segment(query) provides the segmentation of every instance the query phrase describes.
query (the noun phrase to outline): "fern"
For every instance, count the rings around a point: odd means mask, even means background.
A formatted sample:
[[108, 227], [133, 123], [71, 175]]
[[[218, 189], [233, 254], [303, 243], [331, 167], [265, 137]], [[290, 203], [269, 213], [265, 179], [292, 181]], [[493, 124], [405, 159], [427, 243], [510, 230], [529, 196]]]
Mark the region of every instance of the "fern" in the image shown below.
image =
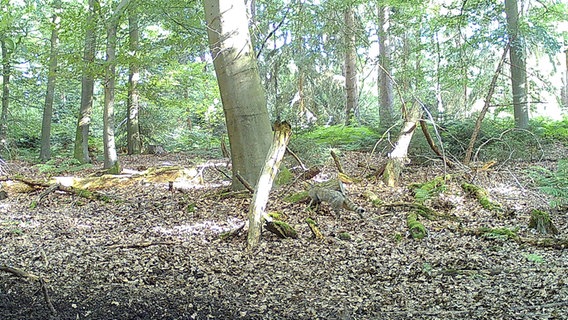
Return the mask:
[[534, 179], [540, 191], [553, 197], [550, 203], [551, 207], [557, 207], [568, 203], [568, 159], [562, 159], [564, 160], [559, 160], [557, 170], [553, 171], [542, 167], [530, 167], [529, 176]]

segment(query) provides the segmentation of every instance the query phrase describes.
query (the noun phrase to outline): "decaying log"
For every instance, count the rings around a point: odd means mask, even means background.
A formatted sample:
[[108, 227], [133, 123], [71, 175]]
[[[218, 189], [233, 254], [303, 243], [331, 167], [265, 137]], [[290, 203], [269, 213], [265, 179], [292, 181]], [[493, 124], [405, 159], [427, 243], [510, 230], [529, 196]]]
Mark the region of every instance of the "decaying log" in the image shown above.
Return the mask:
[[254, 194], [248, 214], [249, 223], [249, 227], [247, 235], [247, 245], [248, 251], [256, 247], [260, 240], [263, 217], [268, 222], [273, 221], [267, 214], [265, 209], [267, 204], [269, 195], [274, 179], [278, 172], [279, 167], [286, 150], [286, 146], [289, 140], [291, 133], [291, 126], [285, 121], [283, 122], [277, 122], [273, 125], [274, 131], [273, 141], [271, 146], [267, 155], [266, 161], [256, 186]]
[[422, 239], [427, 236], [427, 231], [424, 225], [419, 221], [418, 220], [418, 215], [415, 213], [410, 213], [407, 217], [407, 226], [409, 230], [410, 234], [413, 239]]
[[482, 207], [488, 210], [497, 212], [499, 213], [503, 211], [502, 206], [498, 203], [491, 201], [489, 198], [487, 191], [480, 187], [472, 184], [467, 183], [463, 183], [461, 186], [463, 190], [472, 195], [478, 200]]
[[287, 238], [291, 238], [295, 239], [298, 238], [298, 235], [294, 228], [285, 222], [277, 220], [272, 220], [274, 221], [267, 222], [265, 226], [267, 230], [275, 234], [280, 238], [284, 239]]
[[11, 179], [1, 180], [2, 181], [6, 181], [10, 180], [14, 181], [18, 181], [27, 185], [35, 189], [45, 188], [46, 190], [42, 191], [36, 200], [33, 201], [31, 205], [32, 207], [36, 207], [45, 196], [50, 193], [56, 191], [60, 191], [73, 194], [90, 200], [97, 200], [106, 202], [110, 201], [110, 197], [97, 192], [90, 191], [85, 189], [77, 188], [69, 186], [64, 186], [58, 183], [53, 184], [21, 178], [9, 178]]

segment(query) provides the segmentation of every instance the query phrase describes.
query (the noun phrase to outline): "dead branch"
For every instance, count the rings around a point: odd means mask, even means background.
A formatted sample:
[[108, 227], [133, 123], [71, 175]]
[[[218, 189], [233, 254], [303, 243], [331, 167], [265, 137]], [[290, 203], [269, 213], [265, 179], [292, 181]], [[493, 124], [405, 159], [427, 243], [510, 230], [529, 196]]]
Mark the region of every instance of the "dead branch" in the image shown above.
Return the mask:
[[331, 155], [333, 159], [337, 169], [339, 173], [344, 173], [343, 167], [338, 156], [337, 155], [332, 149], [331, 151]]
[[44, 280], [41, 278], [40, 277], [39, 281], [41, 289], [44, 299], [46, 302], [50, 311], [52, 316], [55, 317], [57, 316], [57, 312], [53, 305], [53, 304], [48, 293], [47, 287]]
[[238, 171], [235, 175], [236, 177], [250, 193], [254, 193], [254, 189], [248, 181], [246, 181], [244, 177], [242, 177]]
[[293, 151], [288, 148], [290, 147], [286, 147], [286, 152], [292, 156], [298, 163], [301, 166], [302, 170], [307, 171], [309, 170], [303, 163], [300, 159]]
[[442, 159], [449, 168], [453, 168], [454, 164], [443, 155], [435, 144], [428, 130], [427, 125], [425, 120], [420, 120], [420, 124], [421, 130], [425, 137], [428, 144], [435, 154], [441, 159]]
[[131, 244], [123, 244], [109, 245], [108, 247], [109, 249], [122, 248], [134, 248], [138, 249], [140, 248], [144, 248], [157, 245], [173, 245], [178, 244], [178, 242], [164, 241], [153, 242], [151, 241], [145, 241], [147, 242], [142, 242]]
[[40, 277], [30, 273], [29, 273], [26, 271], [19, 269], [11, 267], [5, 266], [7, 265], [4, 265], [0, 266], [0, 271], [3, 271], [11, 273], [18, 277], [27, 278], [33, 280], [38, 280], [39, 278]]
[[498, 78], [501, 73], [504, 62], [510, 49], [510, 42], [508, 42], [505, 48], [496, 70], [493, 76], [489, 89], [485, 98], [485, 102], [483, 107], [476, 121], [473, 133], [469, 143], [463, 163], [468, 165], [471, 160], [474, 146], [478, 135], [481, 128], [481, 124], [490, 106], [490, 104], [496, 85]]

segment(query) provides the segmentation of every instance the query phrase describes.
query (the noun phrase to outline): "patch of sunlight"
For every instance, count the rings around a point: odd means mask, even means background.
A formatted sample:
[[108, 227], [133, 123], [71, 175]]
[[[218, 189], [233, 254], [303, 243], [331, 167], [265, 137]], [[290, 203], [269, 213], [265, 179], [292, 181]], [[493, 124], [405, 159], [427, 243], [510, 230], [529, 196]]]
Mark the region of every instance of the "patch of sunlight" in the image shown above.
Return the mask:
[[227, 221], [223, 222], [208, 220], [203, 221], [192, 224], [188, 224], [170, 227], [169, 228], [158, 226], [153, 228], [153, 231], [167, 235], [203, 235], [211, 232], [216, 233], [220, 233], [228, 231], [236, 228], [242, 224], [242, 220], [232, 217], [231, 217], [227, 219]]
[[57, 183], [63, 185], [61, 186], [69, 187], [73, 186], [73, 185], [77, 180], [77, 178], [75, 177], [56, 177], [54, 178], [56, 182]]

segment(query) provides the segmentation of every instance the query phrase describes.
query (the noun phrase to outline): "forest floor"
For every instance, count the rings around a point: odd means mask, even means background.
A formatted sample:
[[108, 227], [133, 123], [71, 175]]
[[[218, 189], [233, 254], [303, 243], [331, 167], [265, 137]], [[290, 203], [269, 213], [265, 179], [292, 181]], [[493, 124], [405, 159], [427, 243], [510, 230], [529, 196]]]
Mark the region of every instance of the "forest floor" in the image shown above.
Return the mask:
[[[112, 197], [111, 201], [89, 200], [59, 191], [48, 194], [34, 209], [30, 205], [42, 190], [20, 193], [8, 192], [8, 198], [0, 202], [0, 319], [395, 319], [568, 319], [568, 253], [564, 246], [545, 244], [543, 236], [528, 228], [530, 210], [547, 208], [547, 197], [535, 190], [524, 170], [532, 165], [554, 168], [556, 161], [498, 164], [488, 170], [462, 175], [465, 169], [447, 171], [454, 174], [442, 193], [426, 201], [425, 205], [456, 219], [421, 220], [429, 232], [426, 238], [417, 241], [408, 236], [406, 217], [409, 209], [375, 207], [361, 195], [371, 190], [386, 204], [414, 200], [407, 186], [415, 182], [425, 182], [446, 173], [438, 161], [427, 165], [411, 165], [405, 168], [401, 187], [389, 188], [376, 181], [363, 178], [370, 172], [356, 165], [360, 163], [377, 164], [379, 160], [364, 153], [343, 153], [342, 158], [347, 174], [362, 180], [347, 186], [350, 198], [368, 211], [362, 216], [344, 210], [338, 218], [324, 204], [317, 214], [306, 209], [307, 202], [290, 203], [283, 200], [286, 196], [306, 189], [304, 184], [299, 182], [272, 190], [267, 210], [280, 212], [298, 232], [298, 239], [280, 239], [268, 231], [263, 232], [260, 246], [251, 252], [246, 251], [246, 233], [221, 241], [219, 234], [245, 222], [251, 196], [240, 194], [228, 196], [227, 179], [210, 164], [197, 167], [202, 179], [174, 182], [174, 193], [166, 182], [140, 180], [104, 188], [97, 191]], [[123, 168], [133, 170], [175, 165], [187, 168], [199, 166], [197, 160], [183, 154], [121, 156]], [[492, 199], [502, 204], [504, 211], [500, 213], [486, 210], [459, 187], [466, 180], [486, 189]], [[20, 162], [10, 162], [8, 166], [9, 175], [37, 179], [48, 178], [36, 168]], [[568, 213], [548, 210], [559, 232], [551, 241], [568, 240]], [[307, 217], [315, 218], [324, 237], [323, 241], [314, 239], [305, 221]], [[518, 239], [480, 231], [483, 227], [517, 230]], [[321, 177], [332, 176], [335, 170], [330, 160]], [[15, 276], [13, 268], [30, 273], [30, 277]], [[86, 176], [95, 170], [86, 170], [72, 175]], [[347, 241], [338, 235], [345, 232], [352, 236]]]

